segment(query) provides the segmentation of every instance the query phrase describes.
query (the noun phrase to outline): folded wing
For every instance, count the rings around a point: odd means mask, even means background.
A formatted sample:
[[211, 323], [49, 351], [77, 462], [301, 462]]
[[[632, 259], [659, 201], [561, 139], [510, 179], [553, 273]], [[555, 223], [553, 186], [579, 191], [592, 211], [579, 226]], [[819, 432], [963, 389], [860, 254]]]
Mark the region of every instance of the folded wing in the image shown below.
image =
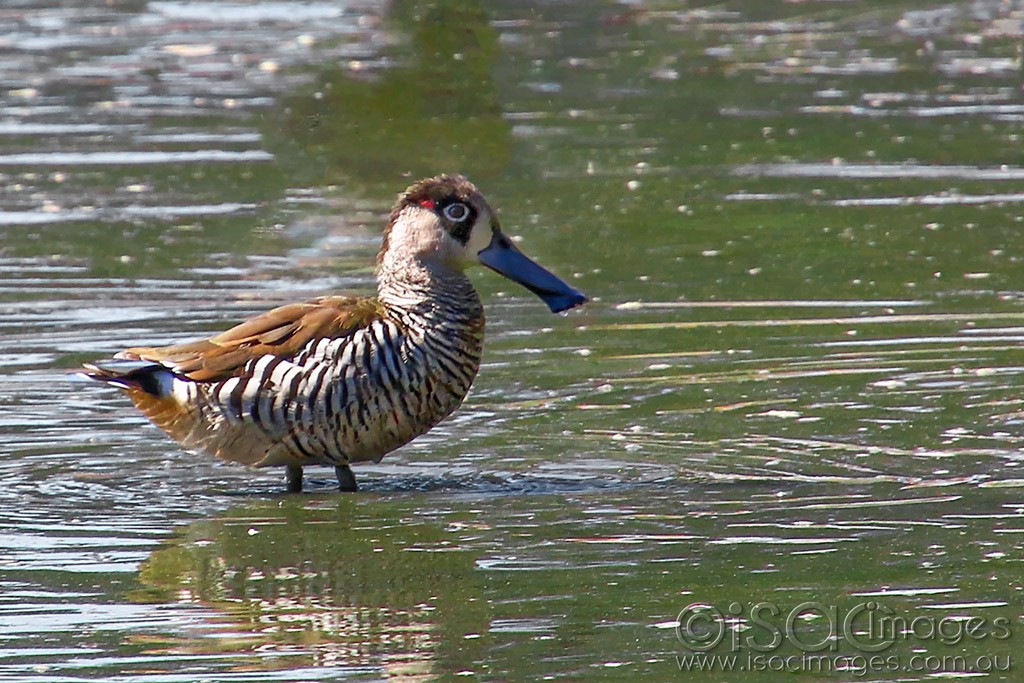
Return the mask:
[[276, 308], [240, 324], [220, 334], [200, 341], [163, 347], [136, 347], [127, 349], [116, 355], [119, 359], [155, 362], [172, 371], [175, 375], [199, 382], [213, 382], [240, 375], [249, 361], [267, 355], [290, 359], [313, 339], [344, 337], [368, 325], [381, 316], [377, 301], [372, 299], [343, 297], [322, 297], [305, 303], [291, 304]]

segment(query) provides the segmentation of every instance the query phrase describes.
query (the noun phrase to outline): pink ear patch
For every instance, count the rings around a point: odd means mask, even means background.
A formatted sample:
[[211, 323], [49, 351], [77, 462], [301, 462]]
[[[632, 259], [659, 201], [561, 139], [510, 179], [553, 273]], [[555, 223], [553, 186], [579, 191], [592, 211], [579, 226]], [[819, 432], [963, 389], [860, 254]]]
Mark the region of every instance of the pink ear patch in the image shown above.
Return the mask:
[[433, 200], [428, 198], [429, 199], [424, 199], [419, 202], [419, 205], [425, 208], [432, 210], [436, 209], [436, 204]]

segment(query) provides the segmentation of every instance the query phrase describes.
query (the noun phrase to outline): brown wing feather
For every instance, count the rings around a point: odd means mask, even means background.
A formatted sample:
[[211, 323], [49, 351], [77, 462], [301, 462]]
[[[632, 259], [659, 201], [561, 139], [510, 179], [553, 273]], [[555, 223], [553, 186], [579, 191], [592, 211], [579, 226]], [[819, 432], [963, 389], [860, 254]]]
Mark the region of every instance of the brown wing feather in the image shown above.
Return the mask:
[[246, 363], [254, 358], [269, 354], [281, 357], [292, 357], [312, 339], [344, 336], [366, 326], [382, 315], [375, 299], [340, 297], [322, 297], [305, 303], [291, 304], [276, 308], [242, 323], [218, 335], [200, 341], [164, 347], [136, 347], [123, 350], [117, 357], [155, 361], [172, 368], [175, 372], [195, 381], [217, 381], [239, 374]]

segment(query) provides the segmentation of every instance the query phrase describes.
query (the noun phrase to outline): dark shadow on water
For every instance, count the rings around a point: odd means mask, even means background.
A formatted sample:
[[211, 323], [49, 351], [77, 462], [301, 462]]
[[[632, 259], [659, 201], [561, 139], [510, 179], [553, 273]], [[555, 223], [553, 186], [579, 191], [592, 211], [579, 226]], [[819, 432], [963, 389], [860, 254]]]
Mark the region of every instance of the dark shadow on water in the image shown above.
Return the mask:
[[540, 494], [581, 493], [598, 490], [625, 489], [637, 486], [639, 482], [631, 482], [609, 477], [587, 479], [533, 476], [516, 473], [495, 473], [491, 472], [465, 476], [447, 475], [420, 475], [397, 477], [387, 477], [370, 481], [363, 487], [367, 492], [382, 493], [396, 493], [413, 492], [417, 493], [440, 492], [512, 495], [521, 494]]
[[[843, 467], [843, 463], [817, 461], [817, 467], [794, 468], [784, 465], [758, 465], [717, 462], [714, 448], [701, 455], [707, 461], [702, 465], [673, 466], [653, 459], [620, 461], [616, 467], [605, 467], [585, 461], [554, 461], [513, 470], [479, 469], [458, 464], [401, 462], [367, 466], [365, 470], [355, 469], [359, 489], [356, 498], [364, 494], [535, 495], [586, 494], [591, 492], [652, 490], [685, 493], [691, 491], [741, 491], [753, 493], [773, 493], [782, 491], [839, 489], [863, 492], [878, 489], [954, 487], [976, 484], [976, 478], [957, 476], [923, 476], [880, 466], [867, 469]], [[242, 498], [287, 496], [283, 474], [272, 479], [265, 476], [259, 481], [243, 478], [205, 482], [201, 487], [217, 494]], [[312, 467], [306, 469], [303, 495], [341, 495], [330, 468]]]
[[965, 484], [956, 478], [933, 478], [926, 481], [916, 477], [887, 475], [863, 476], [836, 476], [830, 473], [798, 474], [768, 469], [754, 473], [750, 471], [725, 473], [716, 470], [700, 471], [690, 469], [667, 473], [667, 468], [660, 468], [656, 473], [631, 472], [617, 476], [557, 476], [506, 471], [444, 472], [438, 474], [404, 473], [357, 476], [360, 491], [353, 493], [338, 492], [336, 480], [324, 472], [307, 473], [302, 494], [287, 493], [283, 476], [279, 484], [267, 483], [230, 489], [220, 492], [228, 497], [248, 499], [265, 497], [284, 498], [303, 496], [348, 496], [357, 498], [370, 494], [433, 494], [501, 496], [578, 494], [647, 490], [663, 492], [720, 491], [741, 490], [747, 493], [772, 493], [781, 490], [830, 490], [837, 486], [848, 492], [868, 492], [878, 487], [893, 488]]
[[280, 486], [260, 486], [225, 492], [228, 497], [248, 498], [270, 496], [276, 497], [319, 496], [335, 495], [360, 497], [366, 494], [390, 494], [435, 493], [512, 496], [525, 495], [582, 494], [599, 491], [624, 491], [641, 487], [657, 486], [662, 487], [676, 483], [684, 483], [670, 476], [653, 480], [628, 480], [612, 477], [579, 478], [534, 476], [515, 473], [484, 473], [461, 475], [450, 474], [428, 475], [422, 474], [359, 478], [359, 492], [353, 493], [339, 493], [335, 479], [324, 477], [307, 477], [302, 495], [285, 492], [283, 477]]

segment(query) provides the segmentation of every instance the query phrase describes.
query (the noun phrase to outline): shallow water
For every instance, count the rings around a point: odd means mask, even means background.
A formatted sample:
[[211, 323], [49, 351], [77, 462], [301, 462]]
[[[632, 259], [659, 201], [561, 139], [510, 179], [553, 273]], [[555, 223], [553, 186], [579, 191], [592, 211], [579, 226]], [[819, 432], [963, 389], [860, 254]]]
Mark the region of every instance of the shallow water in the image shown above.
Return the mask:
[[[1024, 317], [1021, 286], [1021, 7], [993, 0], [922, 10], [917, 3], [481, 3], [428, 4], [229, 2], [24, 3], [0, 10], [0, 266], [0, 475], [0, 680], [41, 681], [598, 680], [734, 679], [721, 660], [709, 672], [683, 671], [701, 645], [680, 632], [680, 611], [695, 603], [724, 639], [713, 654], [737, 654], [746, 680], [791, 679], [787, 666], [817, 678], [911, 680], [976, 673], [1003, 680], [1020, 638], [1024, 507], [1021, 447]], [[485, 366], [462, 410], [428, 435], [358, 473], [363, 492], [335, 494], [329, 470], [313, 471], [309, 493], [285, 496], [281, 472], [246, 470], [180, 452], [110, 389], [67, 379], [71, 368], [126, 346], [193, 339], [272, 306], [329, 291], [370, 291], [375, 247], [393, 195], [413, 177], [460, 169], [479, 183], [525, 250], [594, 298], [585, 309], [561, 317], [495, 274], [476, 275], [489, 312]], [[849, 613], [901, 617], [903, 629], [882, 650], [866, 647], [862, 619], [836, 637]], [[794, 618], [782, 644], [761, 650], [772, 634], [753, 618], [760, 602]]]

